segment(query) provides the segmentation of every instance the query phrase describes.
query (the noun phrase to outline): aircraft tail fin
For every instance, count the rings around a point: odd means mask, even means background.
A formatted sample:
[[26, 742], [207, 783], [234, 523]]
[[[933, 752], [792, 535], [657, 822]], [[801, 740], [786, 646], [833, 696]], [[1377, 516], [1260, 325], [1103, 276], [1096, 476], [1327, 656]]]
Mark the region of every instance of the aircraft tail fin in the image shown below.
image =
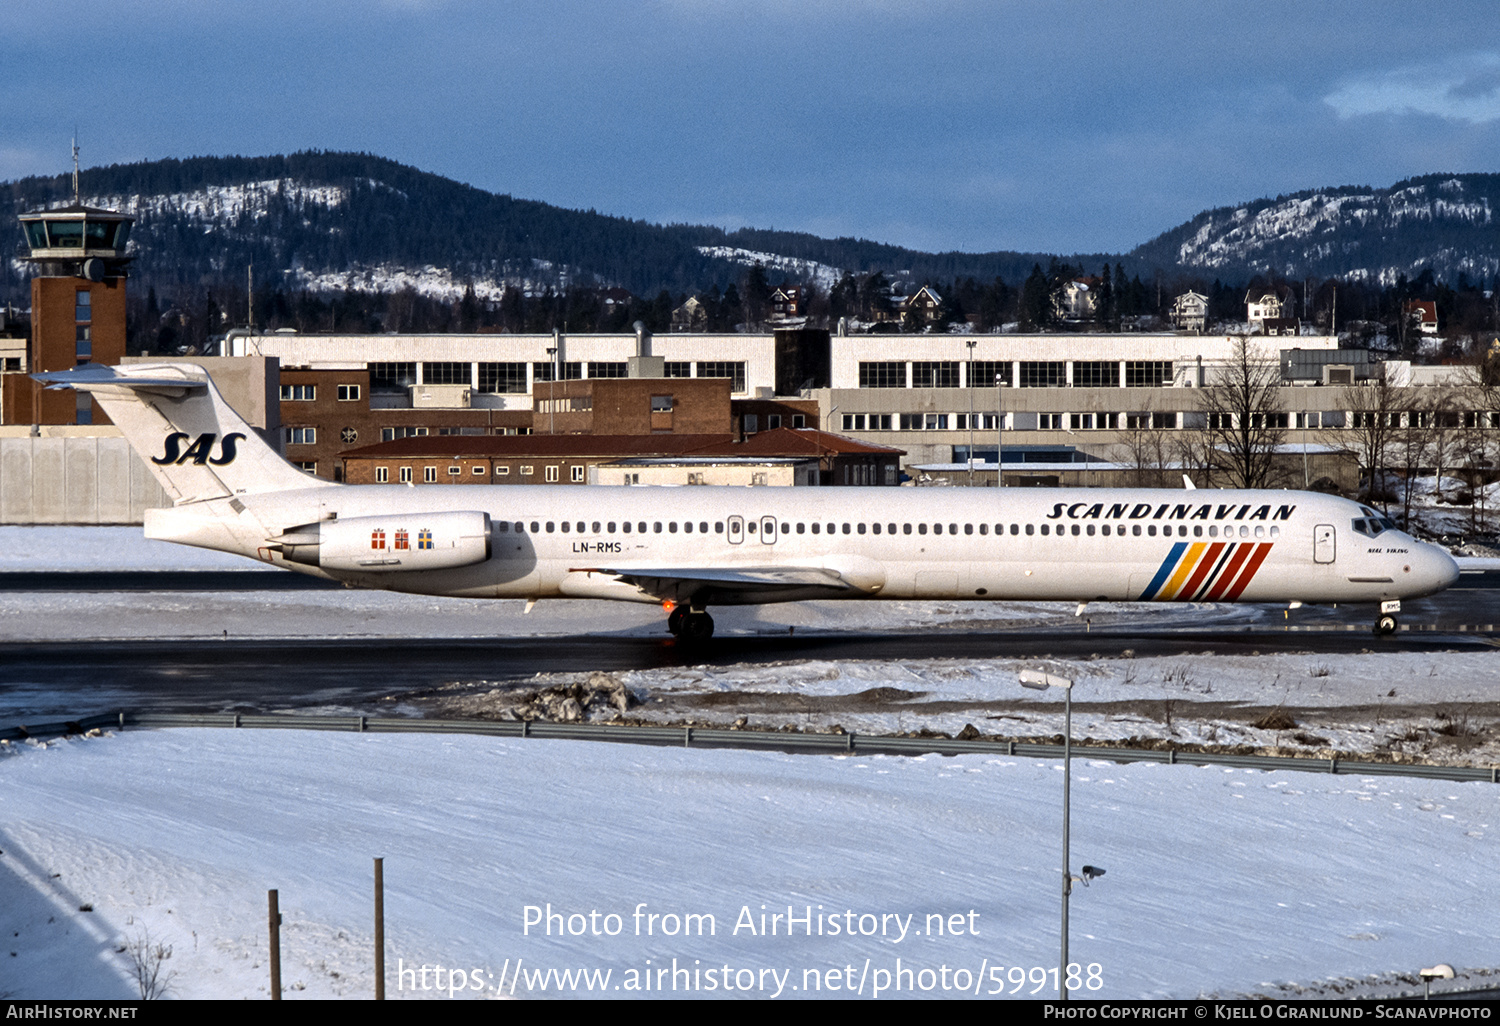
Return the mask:
[[88, 364], [63, 372], [40, 373], [32, 376], [54, 388], [72, 388], [91, 393], [176, 504], [235, 495], [329, 486], [333, 483], [309, 476], [283, 459], [227, 404], [204, 369], [192, 364], [161, 363], [114, 366]]

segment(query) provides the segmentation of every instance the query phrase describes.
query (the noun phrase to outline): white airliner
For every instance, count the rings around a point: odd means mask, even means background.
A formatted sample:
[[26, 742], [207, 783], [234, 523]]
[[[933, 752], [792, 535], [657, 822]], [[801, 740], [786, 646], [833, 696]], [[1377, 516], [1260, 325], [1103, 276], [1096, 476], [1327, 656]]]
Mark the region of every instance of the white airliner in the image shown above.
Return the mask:
[[714, 628], [706, 607], [818, 599], [944, 599], [1302, 603], [1379, 603], [1376, 633], [1393, 633], [1401, 600], [1441, 592], [1460, 577], [1456, 562], [1439, 547], [1417, 541], [1367, 505], [1310, 492], [1130, 489], [973, 489], [341, 485], [312, 478], [283, 460], [227, 405], [202, 367], [165, 363], [110, 367], [92, 364], [35, 378], [92, 393], [176, 503], [145, 514], [146, 537], [246, 555], [280, 567], [357, 586], [429, 595], [509, 599], [593, 598], [662, 604], [674, 635], [706, 639]]

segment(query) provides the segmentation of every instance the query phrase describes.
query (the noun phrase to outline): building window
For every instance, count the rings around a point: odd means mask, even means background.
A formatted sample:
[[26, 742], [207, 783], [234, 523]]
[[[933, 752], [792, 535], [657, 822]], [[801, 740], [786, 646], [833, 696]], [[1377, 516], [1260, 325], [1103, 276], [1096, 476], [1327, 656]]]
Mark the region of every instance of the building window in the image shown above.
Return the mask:
[[757, 415], [753, 414], [745, 414], [743, 417], [743, 428], [745, 435], [756, 433], [759, 429], [759, 419]]
[[413, 481], [412, 467], [401, 467], [399, 470], [399, 482], [405, 484], [409, 484]]
[[450, 466], [447, 472], [450, 477], [454, 477], [461, 476], [462, 472], [462, 468], [459, 466]]
[[75, 338], [75, 354], [80, 362], [85, 362], [92, 357], [91, 334], [91, 327], [85, 324], [77, 326]]
[[481, 476], [486, 474], [486, 468], [480, 465], [476, 465], [471, 468], [472, 475], [477, 476]]
[[1059, 413], [1042, 413], [1038, 415], [1038, 430], [1061, 430], [1063, 426], [1063, 415]]
[[767, 416], [767, 429], [772, 430], [779, 429], [782, 425], [782, 415], [772, 414]]
[[429, 432], [428, 427], [386, 427], [381, 429], [381, 441], [390, 441], [407, 437], [427, 436]]
[[885, 362], [860, 362], [859, 367], [859, 388], [906, 388], [906, 363], [899, 361], [887, 361]]
[[436, 466], [429, 466], [424, 468], [424, 483], [435, 483], [437, 479]]
[[416, 362], [373, 362], [367, 364], [372, 391], [399, 391], [416, 384]]
[[666, 361], [664, 364], [664, 376], [668, 378], [691, 378], [692, 363], [688, 361]]
[[598, 378], [625, 378], [627, 374], [627, 362], [594, 362], [590, 361], [588, 365], [588, 375], [589, 379]]
[[658, 413], [671, 413], [674, 406], [674, 397], [671, 395], [653, 395], [651, 398], [651, 411], [653, 414]]
[[520, 476], [533, 476], [534, 471], [532, 465], [522, 465], [519, 470]]
[[337, 401], [344, 402], [359, 401], [361, 398], [361, 386], [357, 384], [341, 384], [337, 386]]
[[1073, 366], [1073, 387], [1119, 387], [1119, 370], [1118, 363], [1113, 361], [1076, 361]]
[[571, 467], [571, 481], [575, 483], [582, 483], [585, 481], [586, 467], [579, 465]]
[[375, 468], [375, 479], [376, 483], [387, 483], [389, 479], [388, 468], [383, 466]]
[[735, 393], [744, 393], [746, 389], [746, 366], [744, 362], [728, 362], [724, 361], [710, 362], [699, 361], [696, 366], [698, 378], [731, 378], [731, 391]]
[[912, 367], [913, 388], [960, 388], [959, 373], [960, 364], [956, 361], [939, 361], [937, 362], [913, 362]]
[[1008, 386], [1012, 385], [1012, 365], [1010, 361], [971, 361], [968, 365], [968, 387], [995, 387], [997, 374], [1002, 384]]
[[521, 362], [480, 362], [478, 366], [478, 391], [487, 394], [523, 394], [527, 392], [527, 371], [526, 364]]
[[559, 467], [555, 466], [548, 466], [544, 468], [544, 480], [548, 483], [556, 483], [559, 479]]
[[561, 379], [554, 378], [554, 363], [550, 362], [533, 362], [533, 381], [538, 382], [550, 382], [554, 380], [578, 380], [582, 378], [582, 364], [578, 362], [567, 362], [562, 365]]
[[1125, 372], [1125, 386], [1158, 388], [1170, 385], [1173, 379], [1173, 366], [1171, 361], [1127, 361]]
[[805, 427], [805, 415], [799, 414], [792, 415], [792, 429], [801, 429]]
[[1049, 387], [1063, 387], [1066, 383], [1066, 363], [1061, 361], [1023, 361], [1020, 365], [1020, 387], [1034, 388]]
[[302, 471], [310, 475], [316, 475], [317, 471], [317, 461], [298, 461], [295, 465]]
[[423, 383], [429, 385], [469, 385], [471, 381], [471, 364], [464, 362], [445, 361], [441, 362], [423, 362]]
[[1151, 416], [1151, 427], [1158, 430], [1173, 429], [1177, 427], [1177, 412], [1171, 412], [1169, 413], [1153, 413]]
[[316, 401], [316, 386], [311, 384], [283, 384], [280, 389], [282, 401]]
[[87, 322], [91, 320], [91, 293], [86, 290], [79, 290], [75, 296], [75, 320], [79, 322]]
[[316, 427], [289, 427], [285, 429], [285, 440], [287, 444], [316, 444]]
[[502, 465], [495, 468], [495, 476], [509, 476], [510, 472], [510, 468], [509, 465]]

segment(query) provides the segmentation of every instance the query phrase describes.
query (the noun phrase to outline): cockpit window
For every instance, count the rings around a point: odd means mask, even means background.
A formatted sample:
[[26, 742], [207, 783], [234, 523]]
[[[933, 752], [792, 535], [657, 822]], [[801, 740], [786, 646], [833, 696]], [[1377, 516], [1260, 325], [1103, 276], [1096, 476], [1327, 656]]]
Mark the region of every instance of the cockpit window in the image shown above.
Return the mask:
[[1352, 520], [1352, 528], [1356, 533], [1373, 538], [1388, 530], [1396, 529], [1395, 523], [1387, 518], [1379, 516], [1372, 515], [1367, 517]]

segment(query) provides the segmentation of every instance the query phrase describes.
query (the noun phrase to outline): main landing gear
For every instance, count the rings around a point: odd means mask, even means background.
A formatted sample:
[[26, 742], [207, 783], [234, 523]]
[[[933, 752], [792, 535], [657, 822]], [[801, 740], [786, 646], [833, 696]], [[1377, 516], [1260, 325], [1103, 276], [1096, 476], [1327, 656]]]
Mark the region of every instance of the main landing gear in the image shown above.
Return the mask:
[[714, 630], [713, 618], [705, 610], [692, 610], [684, 606], [675, 606], [669, 613], [667, 621], [668, 630], [675, 636], [685, 641], [703, 641], [712, 637]]

